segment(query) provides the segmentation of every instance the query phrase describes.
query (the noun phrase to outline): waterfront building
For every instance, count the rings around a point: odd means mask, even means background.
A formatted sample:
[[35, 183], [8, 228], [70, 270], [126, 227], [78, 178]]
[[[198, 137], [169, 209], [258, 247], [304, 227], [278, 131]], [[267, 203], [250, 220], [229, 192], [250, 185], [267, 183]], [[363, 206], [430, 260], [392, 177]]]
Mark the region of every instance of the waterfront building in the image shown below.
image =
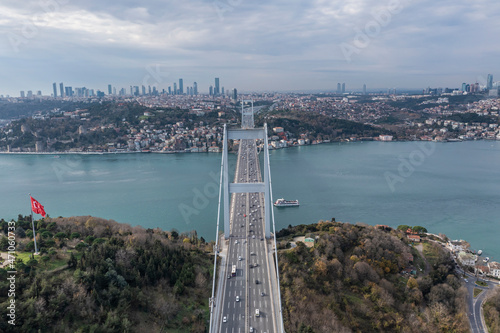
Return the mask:
[[497, 278], [500, 278], [500, 263], [496, 262], [489, 262], [488, 265], [490, 272], [489, 272], [491, 276], [493, 276]]
[[448, 241], [447, 245], [448, 249], [452, 252], [456, 252], [465, 251], [469, 246], [469, 245], [466, 241], [462, 240], [454, 240], [452, 241]]
[[458, 255], [458, 259], [463, 265], [468, 266], [474, 266], [477, 259], [477, 256], [471, 253], [466, 253], [468, 252], [461, 251]]

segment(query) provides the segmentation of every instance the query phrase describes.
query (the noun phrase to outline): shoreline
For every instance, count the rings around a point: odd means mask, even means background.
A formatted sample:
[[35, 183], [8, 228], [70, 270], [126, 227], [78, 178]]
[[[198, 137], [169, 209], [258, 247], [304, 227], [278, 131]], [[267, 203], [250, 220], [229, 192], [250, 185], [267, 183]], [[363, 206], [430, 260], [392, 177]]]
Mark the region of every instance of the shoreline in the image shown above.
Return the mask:
[[[182, 151], [129, 151], [103, 152], [99, 151], [77, 152], [70, 152], [66, 151], [58, 152], [14, 152], [0, 151], [0, 155], [77, 155], [98, 155], [121, 154], [147, 154], [151, 153], [158, 154], [193, 154], [208, 153], [213, 154], [215, 152], [204, 151], [200, 152]], [[496, 139], [476, 138], [478, 139], [466, 140], [457, 139], [441, 140], [394, 140], [390, 141], [372, 140], [355, 140], [333, 141], [302, 145], [295, 145], [284, 147], [270, 148], [270, 151], [291, 148], [314, 146], [318, 145], [338, 143], [376, 142], [391, 143], [418, 142], [450, 143], [452, 143], [482, 141], [500, 141]], [[220, 154], [223, 152], [217, 152], [215, 154]]]

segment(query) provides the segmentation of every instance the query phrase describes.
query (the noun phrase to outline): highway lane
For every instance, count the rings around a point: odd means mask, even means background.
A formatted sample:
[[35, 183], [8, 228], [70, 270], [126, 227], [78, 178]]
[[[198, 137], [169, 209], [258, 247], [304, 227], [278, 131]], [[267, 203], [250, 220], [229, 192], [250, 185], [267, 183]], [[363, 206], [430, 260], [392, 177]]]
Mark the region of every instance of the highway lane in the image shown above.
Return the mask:
[[[264, 231], [264, 194], [256, 193], [245, 193], [241, 194], [233, 194], [231, 202], [231, 226], [226, 265], [226, 281], [221, 304], [223, 305], [222, 316], [226, 318], [226, 322], [220, 321], [219, 332], [249, 332], [251, 327], [256, 332], [276, 332], [276, 325], [274, 311], [274, 303], [270, 295], [271, 293], [269, 269], [268, 251]], [[235, 182], [261, 182], [262, 179], [255, 140], [241, 140], [235, 177]], [[236, 265], [236, 276], [231, 276], [231, 266]]]
[[[476, 333], [480, 333], [487, 332], [483, 319], [482, 308], [483, 303], [489, 290], [495, 288], [495, 283], [489, 281], [485, 281], [488, 285], [488, 287], [483, 287], [475, 284], [476, 277], [471, 276], [467, 276], [465, 279], [466, 288], [468, 289], [467, 297], [467, 301], [468, 313], [467, 313], [471, 328], [471, 332]], [[483, 292], [474, 298], [473, 293], [474, 288], [483, 290]]]

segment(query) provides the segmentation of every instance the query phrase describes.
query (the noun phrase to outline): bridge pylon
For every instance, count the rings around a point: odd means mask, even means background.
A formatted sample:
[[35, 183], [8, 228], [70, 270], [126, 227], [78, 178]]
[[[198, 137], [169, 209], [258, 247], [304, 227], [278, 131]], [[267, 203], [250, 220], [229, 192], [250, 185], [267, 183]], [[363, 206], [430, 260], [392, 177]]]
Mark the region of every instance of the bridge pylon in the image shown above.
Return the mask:
[[[223, 183], [224, 226], [224, 235], [227, 240], [230, 236], [230, 194], [237, 193], [264, 193], [265, 237], [269, 239], [271, 232], [271, 209], [272, 205], [270, 192], [268, 140], [266, 123], [263, 128], [252, 128], [228, 129], [224, 124], [223, 153], [223, 169], [222, 173]], [[262, 140], [264, 147], [263, 146], [264, 159], [263, 182], [245, 183], [234, 183], [229, 179], [228, 160], [228, 140], [246, 140], [244, 139]]]

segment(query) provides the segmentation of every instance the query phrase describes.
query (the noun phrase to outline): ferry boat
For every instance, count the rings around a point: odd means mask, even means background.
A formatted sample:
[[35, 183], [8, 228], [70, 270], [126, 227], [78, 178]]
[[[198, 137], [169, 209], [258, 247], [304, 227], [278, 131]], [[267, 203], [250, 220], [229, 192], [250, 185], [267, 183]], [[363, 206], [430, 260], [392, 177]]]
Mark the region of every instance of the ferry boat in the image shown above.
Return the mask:
[[292, 200], [290, 201], [282, 198], [275, 201], [274, 206], [279, 207], [290, 207], [299, 206], [299, 201], [297, 200]]

